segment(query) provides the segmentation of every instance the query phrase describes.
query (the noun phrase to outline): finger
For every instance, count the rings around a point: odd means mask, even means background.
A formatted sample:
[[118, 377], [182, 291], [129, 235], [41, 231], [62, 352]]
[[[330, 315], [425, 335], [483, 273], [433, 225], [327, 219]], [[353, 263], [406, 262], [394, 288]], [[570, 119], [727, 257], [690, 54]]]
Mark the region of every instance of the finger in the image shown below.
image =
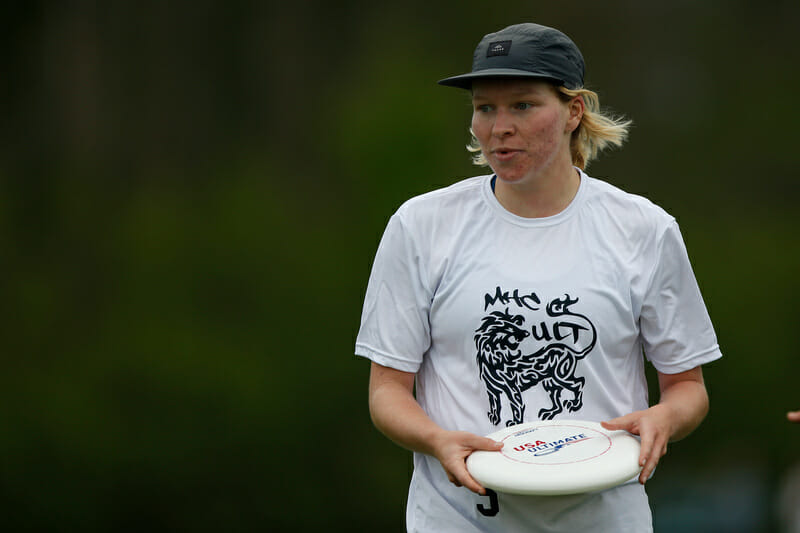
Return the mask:
[[461, 485], [457, 478], [450, 472], [446, 471], [447, 476], [449, 481], [453, 484], [458, 487], [462, 486]]
[[[482, 485], [470, 475], [466, 467], [466, 456], [460, 461], [451, 465], [452, 473], [457, 481], [456, 486], [462, 486], [480, 495], [485, 495], [486, 491]], [[467, 455], [475, 451], [498, 451], [502, 449], [504, 444], [485, 437], [475, 435], [465, 441], [464, 445], [472, 449]]]
[[501, 442], [495, 441], [492, 439], [484, 437], [478, 437], [469, 443], [469, 444], [473, 449], [475, 451], [479, 450], [484, 451], [498, 451], [503, 448], [504, 444]]
[[793, 422], [800, 422], [800, 411], [794, 411], [792, 412], [788, 412], [787, 415], [787, 419]]
[[654, 455], [651, 455], [642, 467], [639, 478], [639, 482], [644, 485], [650, 477], [656, 466], [658, 462], [658, 458]]
[[471, 491], [483, 496], [486, 492], [485, 488], [470, 475], [467, 473], [465, 478], [462, 482], [463, 486]]
[[618, 417], [608, 421], [601, 421], [601, 425], [606, 429], [611, 430], [625, 430], [633, 433], [636, 418], [633, 413], [622, 417]]
[[639, 466], [644, 468], [647, 462], [651, 456], [653, 452], [654, 444], [654, 436], [650, 431], [646, 431], [641, 433], [640, 443], [640, 447]]
[[476, 480], [471, 476], [466, 468], [465, 463], [460, 463], [452, 466], [452, 470], [448, 471], [448, 476], [453, 484], [459, 487], [463, 486], [468, 489], [480, 495], [485, 495], [485, 488]]
[[[651, 453], [646, 463], [643, 467], [639, 477], [639, 481], [641, 484], [645, 484], [652, 474], [660, 460], [666, 453], [667, 443], [666, 442], [660, 442], [654, 443]], [[660, 453], [656, 453], [657, 449]]]

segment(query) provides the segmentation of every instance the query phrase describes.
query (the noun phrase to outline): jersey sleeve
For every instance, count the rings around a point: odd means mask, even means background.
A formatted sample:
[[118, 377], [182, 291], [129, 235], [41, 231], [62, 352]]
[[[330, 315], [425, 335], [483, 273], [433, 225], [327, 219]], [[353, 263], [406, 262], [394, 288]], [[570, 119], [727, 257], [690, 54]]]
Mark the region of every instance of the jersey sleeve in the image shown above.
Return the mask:
[[673, 220], [661, 237], [650, 282], [644, 297], [640, 318], [640, 326], [645, 354], [659, 372], [669, 374], [680, 373], [722, 357], [713, 327], [691, 266], [685, 246], [677, 223]]
[[356, 341], [356, 355], [365, 357], [381, 365], [408, 372], [416, 373], [422, 362], [423, 355], [430, 346], [429, 314], [432, 296], [425, 279], [424, 261], [409, 231], [396, 213], [389, 221], [377, 251], [367, 288], [362, 314], [360, 329]]

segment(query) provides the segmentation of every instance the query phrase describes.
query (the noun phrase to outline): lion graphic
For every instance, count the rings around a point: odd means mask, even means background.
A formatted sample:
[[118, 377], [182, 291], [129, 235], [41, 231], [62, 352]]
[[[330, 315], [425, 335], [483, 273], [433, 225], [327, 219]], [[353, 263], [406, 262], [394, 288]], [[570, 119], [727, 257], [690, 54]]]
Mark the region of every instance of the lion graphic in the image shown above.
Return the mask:
[[[585, 379], [575, 375], [578, 361], [584, 358], [594, 346], [596, 335], [595, 328], [585, 316], [570, 312], [569, 307], [578, 301], [566, 295], [564, 299], [555, 299], [547, 304], [546, 311], [549, 320], [549, 329], [545, 330], [544, 322], [538, 334], [535, 326], [529, 331], [523, 328], [525, 316], [512, 314], [507, 310], [493, 312], [483, 318], [474, 338], [477, 351], [477, 360], [480, 376], [486, 387], [489, 398], [488, 418], [495, 426], [501, 422], [501, 396], [506, 395], [510, 405], [512, 419], [506, 421], [506, 427], [524, 422], [525, 406], [522, 396], [523, 392], [540, 383], [549, 396], [552, 406], [540, 408], [538, 415], [541, 420], [550, 420], [564, 411], [575, 412], [581, 408]], [[519, 345], [530, 336], [544, 345], [532, 353], [523, 353]], [[572, 395], [564, 397], [564, 390]]]

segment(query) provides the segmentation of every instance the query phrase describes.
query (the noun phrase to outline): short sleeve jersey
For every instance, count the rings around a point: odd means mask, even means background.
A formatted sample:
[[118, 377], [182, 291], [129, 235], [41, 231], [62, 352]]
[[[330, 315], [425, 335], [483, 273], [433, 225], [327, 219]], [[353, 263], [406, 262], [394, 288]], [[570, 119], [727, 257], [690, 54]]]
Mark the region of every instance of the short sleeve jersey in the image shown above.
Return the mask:
[[[648, 407], [644, 362], [645, 356], [661, 373], [677, 374], [722, 357], [675, 218], [644, 198], [627, 193], [581, 172], [579, 190], [569, 206], [556, 216], [524, 219], [505, 210], [493, 194], [491, 175], [471, 178], [409, 200], [391, 217], [378, 249], [367, 289], [355, 353], [379, 364], [416, 374], [416, 398], [427, 414], [443, 428], [485, 435], [512, 424], [553, 419], [606, 420]], [[480, 512], [483, 498], [450, 484], [436, 459], [417, 453], [407, 508], [408, 531], [508, 531], [536, 527], [555, 532], [581, 526], [598, 531], [640, 531], [651, 520], [644, 489], [634, 483], [595, 494], [554, 498], [500, 496], [500, 511], [491, 517]], [[547, 525], [561, 501], [572, 512], [560, 515], [556, 525]]]

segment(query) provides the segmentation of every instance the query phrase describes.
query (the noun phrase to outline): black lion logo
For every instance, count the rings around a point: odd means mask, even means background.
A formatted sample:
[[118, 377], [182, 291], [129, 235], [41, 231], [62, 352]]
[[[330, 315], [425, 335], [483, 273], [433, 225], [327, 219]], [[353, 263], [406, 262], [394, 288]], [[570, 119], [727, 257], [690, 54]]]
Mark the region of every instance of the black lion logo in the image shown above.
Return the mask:
[[[570, 312], [569, 307], [579, 300], [566, 297], [562, 299], [556, 299], [547, 304], [546, 312], [551, 321], [541, 324], [538, 333], [535, 326], [529, 331], [522, 328], [526, 319], [521, 315], [510, 314], [509, 310], [493, 312], [483, 318], [474, 338], [477, 350], [477, 360], [480, 376], [486, 386], [489, 398], [489, 420], [497, 426], [501, 419], [501, 397], [505, 393], [510, 405], [512, 418], [505, 423], [508, 427], [524, 421], [525, 405], [521, 393], [540, 383], [550, 396], [551, 407], [539, 409], [538, 415], [541, 420], [550, 420], [563, 411], [576, 412], [583, 406], [582, 396], [585, 379], [575, 375], [577, 364], [593, 348], [596, 338], [596, 330], [589, 320], [582, 315]], [[523, 353], [519, 344], [532, 335], [536, 341], [545, 342], [541, 348], [532, 353]], [[571, 397], [562, 397], [565, 390], [571, 393]]]

